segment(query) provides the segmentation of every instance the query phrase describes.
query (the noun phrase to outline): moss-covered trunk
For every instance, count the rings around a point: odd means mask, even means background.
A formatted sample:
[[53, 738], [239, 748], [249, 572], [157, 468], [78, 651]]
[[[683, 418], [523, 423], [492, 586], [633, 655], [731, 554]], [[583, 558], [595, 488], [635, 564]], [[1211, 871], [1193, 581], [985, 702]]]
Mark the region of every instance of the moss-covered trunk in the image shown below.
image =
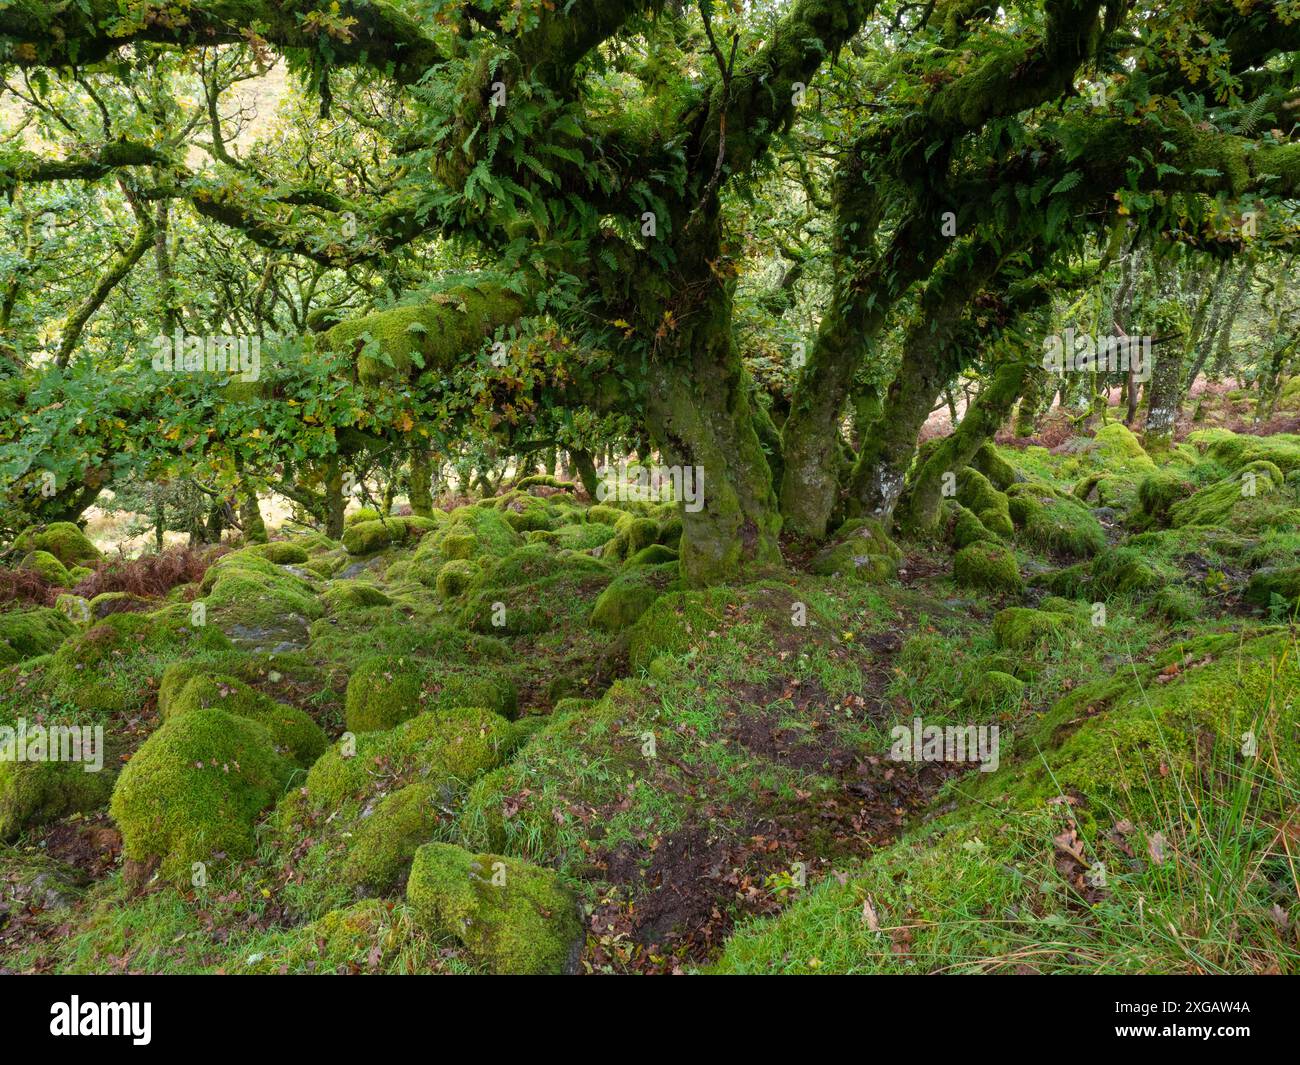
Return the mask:
[[675, 335], [671, 346], [651, 363], [647, 383], [647, 425], [667, 465], [694, 468], [695, 483], [701, 490], [698, 509], [693, 503], [683, 505], [684, 528], [680, 558], [683, 577], [696, 586], [726, 581], [752, 569], [781, 563], [777, 536], [781, 525], [770, 471], [755, 424], [750, 385], [731, 333], [730, 294], [718, 286]]
[[343, 474], [341, 462], [336, 458], [331, 461], [325, 480], [326, 528], [326, 535], [335, 540], [341, 539], [344, 529], [344, 514], [347, 500], [343, 488]]
[[1175, 337], [1157, 345], [1150, 380], [1147, 385], [1147, 411], [1143, 442], [1149, 450], [1167, 447], [1171, 440], [1180, 405], [1182, 370], [1184, 359], [1183, 338]]
[[412, 452], [409, 467], [409, 500], [413, 514], [422, 517], [432, 517], [433, 512], [432, 469], [429, 452], [422, 449], [418, 449]]
[[864, 442], [851, 476], [848, 506], [849, 516], [869, 516], [890, 524], [915, 452], [919, 434], [941, 393], [959, 369], [959, 354], [953, 342], [967, 306], [998, 269], [1003, 253], [987, 243], [974, 244], [950, 256], [922, 296], [920, 313], [907, 332], [901, 364], [888, 390], [880, 414]]
[[904, 524], [918, 531], [930, 531], [938, 526], [941, 512], [944, 475], [950, 472], [954, 475], [966, 466], [982, 445], [989, 440], [1008, 417], [1027, 380], [1032, 378], [1035, 367], [1027, 360], [1011, 360], [1000, 365], [954, 431], [934, 448], [912, 481], [900, 520]]

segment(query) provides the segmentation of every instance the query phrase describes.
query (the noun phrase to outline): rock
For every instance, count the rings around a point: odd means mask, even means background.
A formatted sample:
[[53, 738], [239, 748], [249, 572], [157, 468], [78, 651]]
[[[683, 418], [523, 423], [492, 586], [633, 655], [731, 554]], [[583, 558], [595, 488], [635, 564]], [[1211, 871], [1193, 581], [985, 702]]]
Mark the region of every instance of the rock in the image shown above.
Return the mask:
[[491, 854], [475, 854], [450, 844], [430, 843], [417, 850], [407, 885], [407, 896], [415, 921], [428, 931], [453, 935], [493, 974], [573, 974], [586, 936], [575, 899], [554, 872], [512, 858]]

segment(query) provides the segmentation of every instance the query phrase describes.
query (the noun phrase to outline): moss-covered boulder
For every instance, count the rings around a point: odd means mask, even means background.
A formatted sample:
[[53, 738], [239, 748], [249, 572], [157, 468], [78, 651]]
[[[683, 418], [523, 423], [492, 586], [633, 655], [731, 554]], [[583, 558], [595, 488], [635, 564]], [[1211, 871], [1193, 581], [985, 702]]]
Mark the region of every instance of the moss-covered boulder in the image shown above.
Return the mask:
[[557, 547], [578, 551], [589, 551], [603, 546], [615, 536], [617, 531], [612, 525], [596, 522], [573, 523], [557, 526], [553, 532], [554, 542]]
[[245, 549], [222, 558], [208, 570], [200, 587], [205, 596], [208, 623], [221, 629], [237, 646], [256, 651], [284, 651], [303, 647], [307, 643], [309, 623], [322, 615], [323, 609], [312, 584], [307, 580]]
[[675, 655], [685, 653], [727, 625], [726, 610], [738, 601], [735, 593], [722, 587], [698, 591], [680, 591], [662, 595], [651, 604], [629, 631], [629, 661], [633, 670], [647, 668], [659, 655]]
[[61, 561], [54, 555], [44, 550], [35, 550], [26, 554], [19, 563], [19, 568], [35, 573], [47, 583], [66, 587], [71, 585], [70, 573]]
[[1285, 483], [1283, 474], [1279, 467], [1270, 461], [1260, 459], [1245, 463], [1238, 471], [1172, 504], [1169, 509], [1170, 524], [1174, 527], [1227, 525], [1233, 527], [1249, 528], [1258, 523], [1251, 520], [1258, 502], [1279, 493]]
[[435, 519], [416, 516], [405, 516], [358, 522], [345, 528], [342, 542], [349, 554], [356, 556], [367, 555], [391, 546], [411, 543], [430, 531], [438, 528], [439, 522]]
[[[30, 728], [21, 736], [8, 727], [0, 729], [0, 840], [10, 840], [29, 827], [79, 812], [87, 813], [101, 808], [107, 803], [112, 790], [117, 766], [115, 755], [101, 748], [80, 747], [81, 761], [29, 760], [35, 757], [45, 759], [54, 753], [53, 747], [67, 744], [67, 740], [54, 736], [42, 725], [42, 741], [39, 749], [32, 749], [34, 734]], [[24, 761], [17, 761], [19, 741], [25, 745]]]
[[189, 677], [179, 691], [172, 687], [165, 702], [160, 698], [160, 715], [166, 721], [197, 710], [213, 708], [257, 722], [266, 727], [274, 739], [276, 750], [303, 766], [310, 766], [324, 751], [329, 744], [324, 732], [306, 712], [296, 707], [279, 703], [233, 676], [200, 672]]
[[320, 597], [326, 608], [335, 613], [344, 610], [352, 610], [391, 605], [392, 601], [380, 588], [371, 583], [358, 580], [335, 580], [326, 585]]
[[78, 627], [62, 610], [46, 607], [32, 607], [27, 609], [11, 610], [0, 614], [0, 666], [54, 652], [64, 640], [78, 631]]
[[43, 680], [48, 693], [89, 713], [99, 714], [123, 711], [140, 706], [148, 690], [142, 684], [141, 668], [147, 665], [162, 671], [164, 662], [196, 652], [226, 653], [232, 650], [231, 642], [215, 627], [190, 625], [191, 614], [188, 605], [180, 604], [151, 613], [113, 613], [85, 631], [66, 639], [54, 654]]
[[1023, 699], [1026, 686], [1025, 682], [1010, 674], [999, 670], [988, 670], [979, 676], [963, 696], [963, 703], [967, 708], [979, 712], [996, 713], [1018, 707]]
[[1138, 513], [1149, 524], [1168, 525], [1170, 508], [1176, 503], [1192, 494], [1196, 487], [1180, 467], [1168, 465], [1150, 472], [1143, 477], [1138, 486]]
[[651, 518], [636, 516], [626, 512], [617, 520], [615, 536], [601, 549], [601, 557], [618, 561], [624, 561], [632, 557], [638, 552], [654, 543], [659, 535], [659, 524]]
[[1011, 518], [1023, 538], [1040, 549], [1076, 558], [1090, 557], [1105, 547], [1107, 541], [1104, 529], [1086, 506], [1072, 496], [1061, 493], [1043, 483], [1030, 481], [1012, 485], [1007, 494]]
[[271, 541], [264, 544], [255, 545], [247, 549], [250, 553], [275, 564], [286, 565], [302, 565], [309, 561], [310, 555], [305, 545], [288, 541]]
[[438, 787], [430, 781], [417, 781], [388, 794], [370, 810], [352, 833], [342, 871], [343, 879], [350, 885], [374, 892], [386, 892], [398, 886], [407, 873], [418, 848], [432, 838], [440, 817], [438, 803], [440, 796]]
[[510, 718], [517, 709], [517, 694], [513, 683], [499, 672], [450, 670], [407, 656], [380, 655], [361, 661], [349, 679], [345, 700], [345, 718], [348, 729], [354, 733], [389, 729], [422, 712], [461, 706], [485, 707]]
[[262, 724], [216, 709], [198, 709], [166, 721], [143, 745], [122, 770], [114, 788], [110, 808], [122, 834], [124, 857], [139, 864], [161, 860], [160, 873], [173, 881], [189, 881], [193, 863], [246, 858], [254, 851], [253, 827], [260, 813], [277, 801], [293, 771], [293, 763], [276, 752], [274, 738]]
[[997, 592], [1018, 593], [1022, 587], [1022, 580], [1018, 563], [1013, 552], [1002, 544], [980, 540], [970, 544], [957, 552], [953, 561], [953, 576], [957, 583], [968, 587]]
[[1154, 560], [1150, 559], [1139, 549], [1128, 546], [1122, 546], [1099, 553], [1091, 564], [1090, 570], [1092, 594], [1099, 597], [1139, 593], [1153, 590], [1174, 577], [1174, 573]]
[[887, 580], [895, 575], [903, 556], [901, 551], [888, 536], [880, 522], [868, 517], [845, 522], [830, 538], [832, 542], [815, 556], [810, 564], [811, 571], [817, 575], [844, 577], [871, 583]]
[[1096, 432], [1090, 452], [1094, 459], [1113, 472], [1131, 475], [1155, 469], [1155, 464], [1136, 435], [1123, 422], [1111, 422]]
[[360, 734], [331, 747], [312, 766], [301, 791], [284, 810], [284, 817], [291, 819], [302, 809], [327, 816], [351, 799], [370, 797], [379, 779], [388, 788], [398, 788], [422, 779], [447, 786], [470, 781], [502, 763], [530, 731], [483, 707], [456, 707], [436, 712], [418, 714], [391, 729]]
[[634, 624], [660, 595], [679, 587], [679, 573], [676, 561], [658, 565], [639, 566], [624, 572], [614, 579], [596, 600], [592, 610], [591, 622], [595, 627], [611, 632], [618, 632]]
[[1073, 622], [1072, 615], [1063, 612], [1040, 610], [1029, 608], [1011, 607], [998, 612], [993, 619], [993, 634], [999, 647], [1012, 651], [1035, 651], [1051, 646], [1063, 646], [1069, 635]]
[[1008, 499], [1005, 493], [999, 490], [977, 469], [966, 467], [957, 474], [957, 501], [972, 512], [988, 530], [1001, 537], [1010, 537], [1014, 530], [1008, 507]]
[[666, 546], [656, 543], [641, 549], [628, 559], [625, 564], [627, 567], [642, 566], [651, 566], [678, 561], [678, 552]]
[[986, 542], [997, 543], [999, 538], [980, 521], [973, 511], [954, 501], [945, 501], [945, 526], [948, 530], [949, 539], [955, 549], [959, 550], [978, 542]]
[[26, 553], [34, 551], [41, 551], [49, 553], [65, 566], [99, 562], [102, 557], [100, 552], [76, 525], [70, 522], [56, 522], [41, 526], [31, 527], [22, 531], [14, 541], [13, 548], [16, 553]]
[[563, 886], [555, 872], [508, 857], [491, 854], [476, 854], [450, 844], [430, 843], [417, 850], [407, 885], [407, 897], [415, 920], [425, 929], [453, 935], [490, 971], [497, 974], [560, 974], [574, 972], [586, 936], [575, 897]]
[[1269, 608], [1277, 601], [1284, 603], [1288, 611], [1293, 610], [1300, 604], [1300, 565], [1264, 567], [1255, 571], [1249, 578], [1244, 595], [1247, 602], [1260, 607]]
[[451, 559], [442, 565], [436, 572], [435, 585], [440, 596], [445, 600], [455, 599], [465, 593], [479, 574], [479, 566], [467, 559]]

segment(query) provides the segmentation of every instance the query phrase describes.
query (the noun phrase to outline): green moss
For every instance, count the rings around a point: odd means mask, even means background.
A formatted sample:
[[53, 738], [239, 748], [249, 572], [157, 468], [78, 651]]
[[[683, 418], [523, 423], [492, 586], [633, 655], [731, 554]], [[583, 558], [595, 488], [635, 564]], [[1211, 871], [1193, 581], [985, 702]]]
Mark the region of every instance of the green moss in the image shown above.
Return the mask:
[[233, 645], [214, 626], [189, 626], [190, 610], [185, 604], [152, 613], [113, 613], [86, 631], [65, 640], [55, 652], [44, 683], [49, 693], [89, 713], [119, 712], [140, 706], [146, 694], [136, 671], [141, 664], [202, 651], [229, 652]]
[[384, 797], [353, 832], [342, 868], [343, 879], [349, 885], [377, 892], [387, 892], [397, 886], [405, 876], [418, 848], [431, 838], [439, 821], [438, 801], [439, 789], [431, 782], [421, 781], [407, 785]]
[[1021, 575], [1014, 553], [1000, 544], [982, 541], [978, 541], [958, 551], [953, 559], [953, 575], [957, 583], [969, 587], [992, 591], [1019, 592], [1022, 587]]
[[1111, 422], [1097, 431], [1094, 437], [1091, 454], [1109, 470], [1130, 475], [1155, 469], [1155, 465], [1138, 438], [1127, 426], [1120, 422]]
[[1014, 466], [1006, 459], [992, 442], [985, 442], [971, 459], [970, 465], [980, 472], [996, 490], [1005, 492], [1009, 486], [1022, 478]]
[[121, 772], [112, 795], [111, 812], [122, 833], [124, 857], [139, 863], [161, 858], [161, 875], [176, 882], [190, 879], [192, 863], [245, 858], [253, 851], [253, 827], [258, 815], [278, 798], [292, 774], [292, 763], [275, 752], [272, 734], [259, 723], [215, 709], [198, 709], [167, 721], [144, 743]]
[[1131, 594], [1153, 590], [1165, 582], [1174, 579], [1176, 574], [1168, 568], [1160, 566], [1148, 558], [1140, 549], [1126, 546], [1104, 551], [1093, 560], [1090, 569], [1092, 594], [1103, 597], [1115, 594]]
[[99, 551], [74, 523], [67, 522], [56, 522], [41, 526], [31, 527], [22, 531], [14, 541], [13, 550], [17, 553], [43, 551], [53, 555], [65, 566], [88, 562], [92, 563], [100, 561], [102, 557]]
[[698, 591], [676, 592], [662, 595], [642, 615], [629, 632], [629, 663], [633, 670], [647, 668], [658, 655], [674, 655], [681, 654], [726, 625], [724, 610], [737, 601], [734, 593], [722, 588], [715, 588]]
[[1013, 522], [1027, 541], [1041, 549], [1077, 558], [1089, 557], [1106, 546], [1105, 530], [1085, 506], [1075, 499], [1039, 482], [1023, 482], [1011, 486], [1008, 492], [1009, 509]]
[[500, 507], [502, 515], [511, 528], [520, 533], [543, 530], [551, 530], [557, 523], [550, 507], [542, 500], [526, 495], [520, 495], [512, 498]]
[[345, 718], [348, 729], [356, 733], [388, 729], [422, 712], [464, 706], [482, 706], [508, 717], [516, 713], [517, 693], [512, 682], [498, 672], [473, 673], [450, 670], [410, 657], [382, 655], [363, 660], [356, 668], [349, 679], [345, 701]]
[[1300, 565], [1265, 567], [1254, 572], [1249, 579], [1244, 595], [1245, 600], [1254, 605], [1267, 608], [1271, 606], [1275, 597], [1285, 602], [1288, 612], [1300, 605]]
[[534, 474], [521, 479], [516, 486], [519, 490], [540, 486], [569, 491], [575, 490], [574, 482], [559, 479], [550, 474]]
[[370, 583], [356, 580], [337, 580], [329, 583], [321, 594], [321, 600], [331, 612], [335, 612], [391, 605], [392, 601], [382, 590]]
[[345, 516], [344, 523], [345, 528], [364, 522], [370, 522], [379, 521], [382, 516], [377, 508], [365, 506], [353, 511]]
[[[1243, 465], [1234, 473], [1216, 483], [1202, 488], [1189, 497], [1172, 504], [1168, 512], [1172, 527], [1220, 525], [1249, 528], [1257, 524], [1262, 513], [1257, 503], [1283, 489], [1284, 478], [1280, 469], [1274, 463], [1264, 460], [1251, 460]], [[1264, 510], [1263, 515], [1267, 524], [1268, 511]]]
[[412, 542], [430, 531], [438, 528], [439, 522], [434, 519], [416, 516], [390, 517], [382, 520], [362, 521], [347, 527], [343, 535], [343, 545], [351, 555], [367, 555], [396, 544], [406, 544]]
[[840, 527], [831, 537], [832, 543], [817, 554], [810, 563], [810, 570], [817, 575], [847, 577], [874, 584], [894, 577], [903, 554], [889, 537], [880, 523], [873, 518], [851, 520]]
[[66, 587], [70, 585], [70, 577], [67, 568], [52, 554], [42, 550], [34, 550], [25, 555], [19, 564], [20, 569], [32, 571], [37, 574], [48, 583]]
[[963, 702], [969, 708], [978, 712], [999, 712], [1019, 707], [1025, 693], [1026, 683], [1010, 674], [996, 670], [989, 670], [981, 675], [964, 695]]
[[1168, 524], [1170, 509], [1174, 504], [1188, 496], [1195, 490], [1195, 486], [1178, 467], [1166, 466], [1144, 475], [1138, 487], [1138, 512], [1152, 524]]
[[438, 593], [446, 600], [455, 599], [464, 593], [479, 574], [479, 568], [472, 562], [466, 559], [453, 559], [443, 564], [438, 570], [435, 582]]
[[958, 550], [979, 542], [997, 543], [998, 537], [987, 528], [973, 512], [956, 501], [948, 501], [945, 508], [949, 514], [951, 543]]
[[671, 562], [654, 566], [639, 566], [616, 577], [596, 600], [591, 613], [591, 622], [595, 627], [612, 632], [621, 631], [635, 623], [664, 592], [679, 590], [680, 584], [677, 563]]
[[496, 283], [477, 285], [459, 285], [423, 303], [391, 308], [339, 323], [317, 337], [317, 342], [330, 350], [355, 354], [358, 377], [363, 385], [372, 386], [410, 375], [416, 369], [446, 369], [466, 352], [477, 350], [495, 327], [513, 322], [523, 310], [524, 298]]
[[54, 652], [64, 640], [77, 632], [79, 628], [60, 609], [44, 607], [32, 607], [0, 613], [0, 649], [7, 649], [10, 653], [2, 657], [11, 662], [19, 661]]
[[553, 872], [515, 859], [491, 854], [475, 854], [450, 844], [430, 843], [417, 850], [407, 886], [407, 897], [416, 921], [426, 929], [453, 935], [489, 970], [497, 974], [556, 974], [574, 971], [585, 936], [575, 899]]
[[619, 520], [616, 526], [616, 535], [602, 548], [601, 557], [618, 561], [624, 561], [632, 557], [639, 551], [655, 542], [659, 534], [659, 525], [653, 519], [624, 514]]
[[1204, 448], [1210, 457], [1232, 470], [1240, 470], [1257, 461], [1268, 461], [1286, 474], [1300, 468], [1300, 434], [1276, 434], [1269, 436], [1240, 435], [1221, 429], [1194, 431], [1188, 440], [1199, 448]]
[[[308, 773], [301, 798], [308, 811], [329, 815], [350, 799], [364, 798], [380, 783], [391, 789], [421, 779], [444, 783], [471, 781], [483, 771], [496, 767], [520, 742], [524, 734], [505, 718], [483, 707], [455, 707], [433, 713], [422, 713], [388, 730], [355, 735], [355, 753], [349, 756], [344, 745], [336, 743], [319, 758]], [[296, 803], [285, 809], [290, 818], [298, 813]]]
[[586, 514], [587, 522], [607, 525], [616, 530], [621, 520], [627, 516], [628, 512], [612, 506], [603, 504], [595, 504], [587, 509]]
[[1068, 613], [1013, 607], [998, 612], [993, 619], [993, 634], [999, 647], [1013, 651], [1037, 651], [1049, 646], [1063, 646], [1074, 620]]
[[408, 658], [389, 656], [377, 656], [361, 662], [350, 676], [345, 699], [345, 721], [350, 732], [362, 732], [389, 729], [421, 711], [421, 673], [416, 663]]
[[514, 550], [505, 556], [487, 564], [476, 580], [475, 591], [481, 588], [510, 589], [528, 585], [546, 578], [562, 575], [581, 574], [606, 575], [610, 573], [608, 565], [590, 556], [579, 553], [559, 552], [544, 544], [531, 544]]
[[248, 548], [249, 552], [270, 562], [281, 565], [292, 564], [298, 565], [305, 564], [310, 558], [307, 548], [299, 543], [285, 541], [273, 541]]
[[652, 566], [677, 561], [679, 555], [676, 551], [661, 544], [651, 544], [635, 553], [625, 564], [629, 567], [636, 566]]
[[160, 691], [160, 715], [166, 721], [203, 709], [215, 709], [257, 722], [265, 727], [273, 738], [276, 750], [304, 767], [310, 766], [329, 746], [325, 734], [311, 717], [299, 708], [279, 703], [231, 675], [195, 673], [178, 690], [173, 676], [165, 711]]
[[1008, 497], [993, 486], [989, 480], [975, 468], [967, 467], [960, 471], [957, 478], [957, 500], [974, 514], [987, 529], [998, 536], [1010, 537], [1014, 530], [1008, 507]]
[[139, 608], [150, 609], [152, 605], [149, 600], [138, 597], [126, 592], [104, 592], [93, 597], [88, 604], [91, 617], [100, 620], [112, 613]]
[[[0, 840], [12, 839], [26, 828], [79, 812], [88, 813], [101, 808], [107, 803], [113, 787], [115, 758], [101, 749], [96, 755], [102, 758], [102, 769], [87, 772], [86, 762], [62, 761], [17, 761], [15, 751], [0, 755]], [[16, 744], [17, 737], [0, 736], [0, 752], [7, 741]], [[89, 752], [83, 747], [83, 756]]]
[[554, 531], [554, 542], [558, 547], [578, 551], [586, 551], [601, 547], [617, 534], [613, 526], [598, 522], [590, 522], [559, 525]]
[[1195, 591], [1176, 585], [1167, 585], [1158, 589], [1151, 599], [1151, 609], [1159, 616], [1173, 622], [1184, 622], [1193, 620], [1204, 615], [1206, 608], [1205, 600]]
[[554, 622], [553, 615], [547, 607], [540, 605], [543, 587], [548, 583], [544, 581], [536, 585], [522, 585], [512, 588], [484, 588], [474, 592], [460, 612], [459, 619], [462, 625], [474, 632], [502, 636], [516, 636], [542, 633], [552, 629]]
[[[475, 553], [495, 557], [505, 556], [521, 545], [522, 539], [499, 512], [489, 507], [462, 507], [452, 512], [448, 533], [462, 535], [469, 533], [475, 538]], [[448, 555], [446, 557], [468, 557]]]

